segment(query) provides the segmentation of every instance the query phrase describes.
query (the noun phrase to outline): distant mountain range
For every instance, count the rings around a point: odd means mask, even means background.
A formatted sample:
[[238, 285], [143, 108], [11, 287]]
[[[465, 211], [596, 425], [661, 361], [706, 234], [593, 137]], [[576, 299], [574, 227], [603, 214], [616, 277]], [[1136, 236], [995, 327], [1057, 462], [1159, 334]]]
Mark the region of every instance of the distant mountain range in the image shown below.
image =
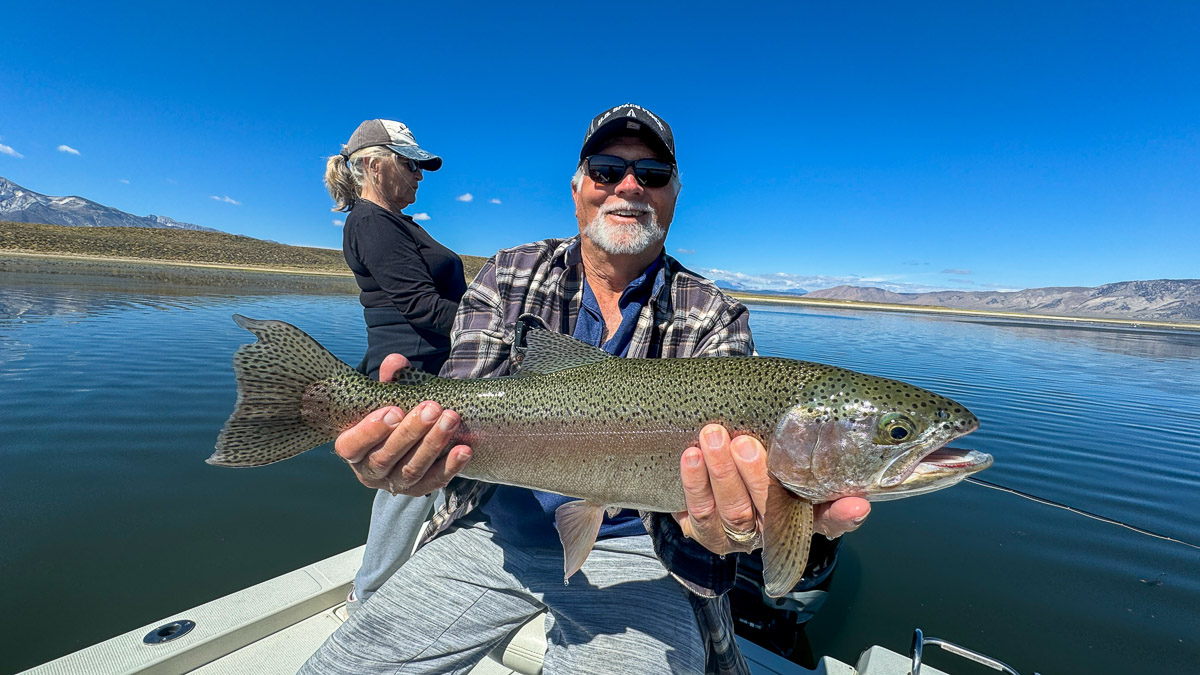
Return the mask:
[[801, 296], [810, 292], [801, 288], [795, 288], [772, 290], [757, 289], [746, 283], [717, 278], [712, 279], [716, 286], [721, 289], [741, 292], [760, 293], [769, 293], [775, 295], [792, 295]]
[[[709, 273], [720, 288], [739, 292], [851, 301], [1049, 315], [1195, 323], [1200, 322], [1200, 279], [1129, 281], [1094, 287], [1049, 287], [1010, 292], [988, 292], [944, 291], [921, 293], [898, 293], [873, 287], [839, 286], [811, 291], [798, 288], [779, 290], [756, 288], [742, 279], [722, 279], [716, 269]], [[217, 232], [221, 231], [154, 215], [140, 217], [75, 196], [52, 197], [32, 192], [0, 176], [0, 221], [93, 227], [115, 226]]]
[[873, 287], [840, 286], [813, 291], [801, 297], [817, 299], [832, 299], [874, 303], [935, 306], [948, 308], [1080, 317], [1111, 318], [1176, 322], [1200, 322], [1200, 279], [1158, 280], [1117, 282], [1095, 287], [1049, 287], [1010, 292], [979, 292], [945, 291], [921, 293], [897, 293]]
[[0, 176], [0, 220], [19, 222], [91, 227], [140, 227], [218, 232], [216, 229], [178, 221], [163, 216], [151, 215], [140, 217], [77, 196], [57, 197], [44, 195], [24, 188]]

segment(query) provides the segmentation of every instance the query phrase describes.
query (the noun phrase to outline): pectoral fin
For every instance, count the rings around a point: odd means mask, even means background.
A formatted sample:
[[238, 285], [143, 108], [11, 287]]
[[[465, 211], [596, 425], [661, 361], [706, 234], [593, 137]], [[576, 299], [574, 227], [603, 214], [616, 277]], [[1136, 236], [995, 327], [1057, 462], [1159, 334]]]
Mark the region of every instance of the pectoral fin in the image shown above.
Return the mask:
[[605, 507], [580, 500], [566, 503], [558, 507], [555, 512], [557, 527], [564, 551], [564, 582], [582, 567], [594, 545], [605, 514]]
[[769, 485], [764, 521], [763, 573], [767, 596], [779, 597], [790, 591], [802, 577], [807, 563], [813, 530], [813, 505], [794, 496], [774, 480]]

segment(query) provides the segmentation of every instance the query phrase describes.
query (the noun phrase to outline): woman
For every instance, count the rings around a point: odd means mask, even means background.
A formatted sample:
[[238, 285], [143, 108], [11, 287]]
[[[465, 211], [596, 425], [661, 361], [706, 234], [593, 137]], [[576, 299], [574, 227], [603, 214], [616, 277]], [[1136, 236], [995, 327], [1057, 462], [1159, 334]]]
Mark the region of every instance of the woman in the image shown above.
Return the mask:
[[364, 120], [339, 154], [327, 159], [325, 182], [336, 204], [335, 211], [350, 211], [345, 223], [343, 251], [347, 263], [356, 276], [368, 331], [368, 351], [359, 369], [372, 378], [377, 376], [380, 362], [388, 353], [405, 354], [415, 367], [436, 374], [449, 351], [449, 334], [457, 306], [466, 286], [460, 257], [444, 246], [401, 210], [413, 204], [424, 170], [435, 171], [441, 167], [442, 159], [421, 149], [406, 126], [393, 120]]
[[[344, 226], [343, 254], [358, 283], [368, 335], [367, 353], [357, 369], [375, 380], [384, 357], [392, 352], [406, 355], [414, 367], [437, 375], [449, 352], [449, 335], [456, 309], [466, 287], [460, 256], [442, 245], [402, 210], [413, 204], [424, 170], [437, 171], [443, 159], [420, 148], [408, 128], [400, 122], [377, 119], [362, 122], [339, 154], [328, 158], [324, 180], [338, 211], [350, 211]], [[364, 558], [346, 608], [354, 612], [408, 557], [422, 525], [432, 507], [435, 495], [418, 498], [396, 496], [381, 490], [376, 493]]]

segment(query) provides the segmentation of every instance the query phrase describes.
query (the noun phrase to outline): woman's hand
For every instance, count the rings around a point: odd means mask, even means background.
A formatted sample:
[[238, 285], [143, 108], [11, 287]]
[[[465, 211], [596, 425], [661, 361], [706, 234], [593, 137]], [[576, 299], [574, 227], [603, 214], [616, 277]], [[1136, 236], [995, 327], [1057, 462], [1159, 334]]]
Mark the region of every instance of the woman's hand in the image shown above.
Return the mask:
[[[748, 552], [761, 547], [762, 518], [767, 500], [767, 487], [772, 479], [768, 476], [765, 449], [758, 440], [750, 436], [741, 436], [731, 441], [725, 427], [711, 423], [702, 430], [700, 447], [687, 448], [680, 461], [687, 511], [674, 514], [684, 534], [714, 553]], [[870, 512], [870, 503], [858, 497], [848, 497], [814, 507], [814, 531], [833, 538], [858, 528]]]
[[[445, 410], [432, 400], [419, 403], [409, 415], [395, 406], [382, 408], [373, 412], [357, 424], [339, 435], [334, 444], [335, 453], [347, 461], [363, 485], [397, 494], [421, 496], [445, 486], [471, 459], [471, 447], [458, 444], [443, 456], [441, 451], [449, 444], [461, 420], [453, 410]], [[380, 368], [380, 381], [391, 380], [397, 371], [410, 365], [406, 358], [396, 353], [385, 358]]]

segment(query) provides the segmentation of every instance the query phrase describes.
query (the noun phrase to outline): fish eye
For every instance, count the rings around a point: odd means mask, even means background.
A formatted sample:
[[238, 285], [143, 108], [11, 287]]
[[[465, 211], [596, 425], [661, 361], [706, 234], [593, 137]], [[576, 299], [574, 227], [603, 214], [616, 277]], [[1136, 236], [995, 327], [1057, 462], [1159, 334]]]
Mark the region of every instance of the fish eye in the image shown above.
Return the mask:
[[914, 423], [907, 417], [901, 414], [893, 413], [885, 416], [880, 423], [881, 440], [888, 443], [900, 443], [909, 440], [915, 435], [916, 431]]

